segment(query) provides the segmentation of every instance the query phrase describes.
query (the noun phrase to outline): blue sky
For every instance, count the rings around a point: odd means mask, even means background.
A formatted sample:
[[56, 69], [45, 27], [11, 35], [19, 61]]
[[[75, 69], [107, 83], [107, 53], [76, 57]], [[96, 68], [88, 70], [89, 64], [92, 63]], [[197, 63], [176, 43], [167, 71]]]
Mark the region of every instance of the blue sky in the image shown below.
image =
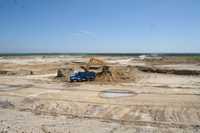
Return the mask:
[[127, 52], [131, 53], [138, 52], [193, 52], [200, 53], [200, 0], [0, 0], [0, 53], [13, 52], [79, 52]]

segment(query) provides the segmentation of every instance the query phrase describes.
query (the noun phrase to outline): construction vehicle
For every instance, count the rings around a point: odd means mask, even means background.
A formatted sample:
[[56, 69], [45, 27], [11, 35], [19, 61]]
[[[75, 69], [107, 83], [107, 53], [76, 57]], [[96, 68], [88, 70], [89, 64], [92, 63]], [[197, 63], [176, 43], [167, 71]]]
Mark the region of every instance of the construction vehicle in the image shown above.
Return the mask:
[[69, 78], [71, 82], [78, 81], [76, 82], [85, 81], [90, 81], [95, 80], [96, 76], [96, 73], [94, 72], [84, 71], [86, 72], [75, 72], [71, 74]]

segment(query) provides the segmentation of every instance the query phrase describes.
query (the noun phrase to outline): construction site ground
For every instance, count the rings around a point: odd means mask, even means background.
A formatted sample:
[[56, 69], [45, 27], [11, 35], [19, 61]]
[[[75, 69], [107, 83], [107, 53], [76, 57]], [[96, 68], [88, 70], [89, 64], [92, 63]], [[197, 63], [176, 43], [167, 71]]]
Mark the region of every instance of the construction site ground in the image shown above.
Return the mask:
[[[0, 58], [0, 65], [0, 131], [3, 133], [5, 132], [14, 133], [18, 132], [31, 133], [90, 133], [200, 133], [200, 75], [180, 75], [164, 73], [156, 73], [139, 71], [136, 67], [135, 74], [136, 79], [134, 81], [122, 82], [112, 82], [108, 83], [91, 81], [87, 82], [76, 82], [72, 83], [57, 79], [56, 76], [57, 69], [71, 62], [87, 62], [90, 57], [72, 56], [57, 57], [59, 56], [47, 57], [38, 56], [34, 57], [18, 57]], [[153, 66], [147, 61], [137, 59], [133, 57], [114, 57], [104, 56], [99, 58], [109, 63], [115, 64], [120, 66]], [[156, 67], [164, 69], [179, 69], [200, 70], [200, 62], [168, 63], [163, 63], [163, 60], [160, 64], [158, 59]]]

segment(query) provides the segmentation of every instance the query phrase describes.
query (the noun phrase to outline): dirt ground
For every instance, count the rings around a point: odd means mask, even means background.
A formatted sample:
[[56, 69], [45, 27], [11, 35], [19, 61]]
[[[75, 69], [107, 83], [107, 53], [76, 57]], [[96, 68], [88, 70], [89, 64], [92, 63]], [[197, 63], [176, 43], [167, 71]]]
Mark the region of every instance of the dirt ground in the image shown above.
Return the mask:
[[[80, 62], [88, 61], [89, 57], [73, 56], [53, 56], [45, 57], [39, 56], [33, 57], [12, 57], [0, 59], [0, 132], [5, 133], [62, 133], [81, 133], [85, 132], [92, 133], [200, 133], [200, 75], [182, 75], [159, 73], [145, 72], [137, 70], [135, 74], [136, 80], [127, 82], [101, 83], [93, 81], [87, 82], [73, 82], [75, 83], [64, 82], [55, 78], [57, 70], [73, 61]], [[200, 62], [181, 62], [179, 61], [167, 63], [156, 61], [151, 62], [137, 59], [134, 57], [108, 57], [104, 56], [99, 58], [105, 60], [106, 62], [123, 66], [129, 65], [134, 66], [152, 66], [164, 69], [183, 70], [200, 70]]]

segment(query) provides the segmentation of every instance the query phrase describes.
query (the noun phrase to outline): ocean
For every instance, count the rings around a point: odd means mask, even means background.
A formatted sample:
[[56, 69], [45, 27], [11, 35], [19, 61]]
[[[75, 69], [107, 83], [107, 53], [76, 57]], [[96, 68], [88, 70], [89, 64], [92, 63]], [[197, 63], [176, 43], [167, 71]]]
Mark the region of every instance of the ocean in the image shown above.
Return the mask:
[[138, 56], [142, 55], [157, 56], [200, 56], [200, 53], [0, 53], [0, 57], [18, 56]]

